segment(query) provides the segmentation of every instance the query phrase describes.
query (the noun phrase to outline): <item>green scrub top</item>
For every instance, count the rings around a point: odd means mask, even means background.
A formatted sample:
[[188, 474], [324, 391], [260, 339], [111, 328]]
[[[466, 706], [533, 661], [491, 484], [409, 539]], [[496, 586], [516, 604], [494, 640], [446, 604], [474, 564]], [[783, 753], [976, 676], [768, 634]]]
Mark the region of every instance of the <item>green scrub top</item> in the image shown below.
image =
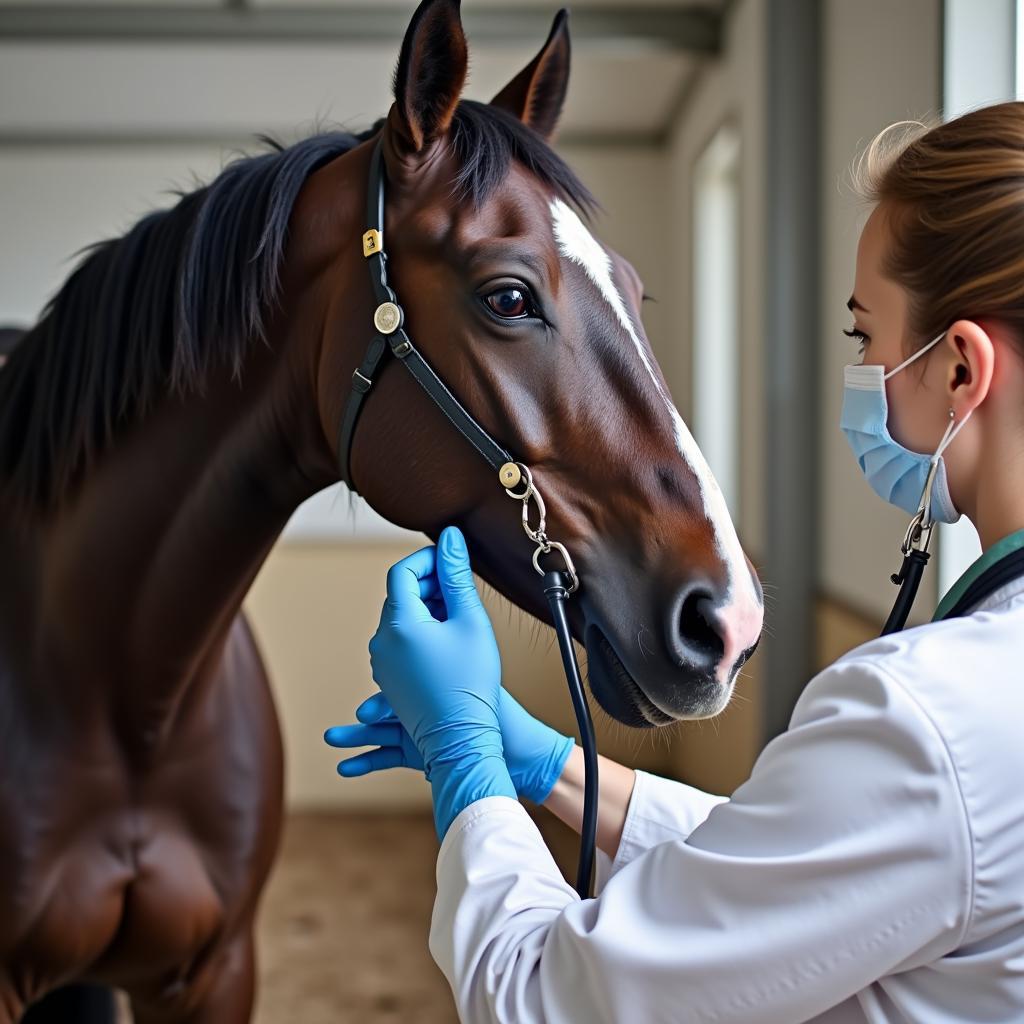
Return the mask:
[[931, 621], [937, 621], [945, 617], [972, 583], [991, 566], [1010, 554], [1024, 547], [1024, 528], [1008, 535], [989, 547], [964, 573], [949, 590], [940, 602]]

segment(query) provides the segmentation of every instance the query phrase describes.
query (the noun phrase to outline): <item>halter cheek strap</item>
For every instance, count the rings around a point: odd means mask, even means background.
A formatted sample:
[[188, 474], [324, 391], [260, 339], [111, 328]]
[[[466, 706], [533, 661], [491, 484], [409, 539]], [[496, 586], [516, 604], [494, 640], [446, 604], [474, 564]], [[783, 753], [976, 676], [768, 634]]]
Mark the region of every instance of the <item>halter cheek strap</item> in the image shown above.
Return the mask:
[[[416, 349], [404, 329], [404, 312], [387, 280], [387, 258], [383, 243], [385, 179], [381, 140], [377, 141], [370, 161], [366, 221], [369, 226], [362, 238], [363, 254], [369, 265], [371, 282], [377, 304], [373, 317], [374, 333], [361, 364], [352, 375], [352, 386], [339, 426], [338, 455], [341, 479], [356, 492], [351, 476], [350, 458], [354, 432], [361, 408], [388, 351], [402, 362], [450, 421], [492, 467], [507, 495], [521, 502], [522, 529], [537, 546], [532, 559], [535, 570], [543, 577], [544, 592], [551, 612], [584, 751], [585, 771], [584, 808], [576, 889], [584, 899], [590, 891], [595, 857], [598, 795], [598, 766], [596, 740], [573, 644], [565, 605], [580, 583], [567, 548], [546, 536], [546, 506], [527, 466], [517, 462], [476, 422]], [[565, 571], [542, 569], [539, 558], [555, 550], [565, 563]], [[531, 522], [531, 502], [538, 518], [536, 525]]]
[[350, 460], [354, 433], [363, 403], [389, 351], [403, 363], [453, 425], [487, 461], [495, 472], [513, 461], [511, 455], [491, 437], [456, 398], [416, 348], [404, 329], [404, 312], [387, 280], [387, 256], [383, 244], [385, 175], [381, 141], [377, 141], [372, 155], [369, 173], [366, 220], [369, 229], [362, 235], [362, 250], [369, 266], [371, 283], [377, 304], [373, 317], [374, 333], [361, 363], [352, 376], [351, 389], [339, 428], [338, 455], [341, 478], [354, 492], [359, 493], [352, 480]]

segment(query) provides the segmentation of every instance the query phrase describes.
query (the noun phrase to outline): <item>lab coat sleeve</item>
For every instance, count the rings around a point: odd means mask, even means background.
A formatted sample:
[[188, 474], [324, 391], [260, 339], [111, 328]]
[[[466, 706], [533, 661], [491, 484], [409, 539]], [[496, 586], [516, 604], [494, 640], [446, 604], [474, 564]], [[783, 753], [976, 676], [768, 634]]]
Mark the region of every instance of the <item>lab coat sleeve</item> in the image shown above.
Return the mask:
[[727, 797], [717, 796], [688, 785], [637, 769], [621, 837], [614, 859], [599, 849], [596, 854], [595, 893], [600, 894], [609, 879], [624, 866], [651, 847], [670, 839], [686, 839], [708, 816], [713, 807], [726, 801]]
[[441, 844], [429, 949], [449, 981], [462, 1022], [525, 1024], [616, 1021], [798, 1024], [822, 1013], [887, 974], [934, 961], [957, 947], [970, 919], [972, 844], [957, 778], [941, 736], [916, 701], [872, 660], [840, 662], [812, 681], [799, 702], [789, 731], [767, 745], [749, 780], [687, 837], [656, 844], [617, 871], [599, 897], [581, 902], [562, 878], [532, 821], [518, 803], [505, 797], [486, 798], [464, 809]]

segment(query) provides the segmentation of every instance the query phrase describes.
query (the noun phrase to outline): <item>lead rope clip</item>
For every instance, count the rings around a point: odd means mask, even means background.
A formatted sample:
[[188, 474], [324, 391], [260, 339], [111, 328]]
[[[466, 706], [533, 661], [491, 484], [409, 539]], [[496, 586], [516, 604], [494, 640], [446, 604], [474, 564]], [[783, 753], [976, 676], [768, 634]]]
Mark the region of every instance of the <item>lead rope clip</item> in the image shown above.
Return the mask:
[[[544, 576], [545, 571], [540, 564], [540, 557], [554, 550], [561, 556], [570, 582], [567, 592], [573, 594], [579, 588], [579, 580], [571, 557], [563, 544], [552, 540], [546, 535], [546, 505], [540, 492], [535, 486], [530, 469], [521, 463], [509, 462], [502, 465], [499, 471], [499, 479], [508, 496], [522, 502], [522, 525], [525, 533], [537, 546], [532, 555], [533, 566], [539, 575]], [[536, 528], [530, 524], [530, 503], [532, 499], [537, 506], [538, 521]], [[520, 493], [515, 490], [521, 484], [525, 486]]]

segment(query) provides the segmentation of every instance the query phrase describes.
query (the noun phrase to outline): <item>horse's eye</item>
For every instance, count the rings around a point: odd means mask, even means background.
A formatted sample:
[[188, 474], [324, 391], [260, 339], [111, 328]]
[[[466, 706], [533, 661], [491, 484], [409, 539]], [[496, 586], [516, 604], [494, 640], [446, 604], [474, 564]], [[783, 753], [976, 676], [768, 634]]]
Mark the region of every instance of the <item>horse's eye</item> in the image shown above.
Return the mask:
[[511, 319], [524, 317], [530, 314], [533, 308], [528, 293], [522, 288], [514, 286], [505, 286], [485, 296], [485, 301], [490, 309], [500, 317]]

